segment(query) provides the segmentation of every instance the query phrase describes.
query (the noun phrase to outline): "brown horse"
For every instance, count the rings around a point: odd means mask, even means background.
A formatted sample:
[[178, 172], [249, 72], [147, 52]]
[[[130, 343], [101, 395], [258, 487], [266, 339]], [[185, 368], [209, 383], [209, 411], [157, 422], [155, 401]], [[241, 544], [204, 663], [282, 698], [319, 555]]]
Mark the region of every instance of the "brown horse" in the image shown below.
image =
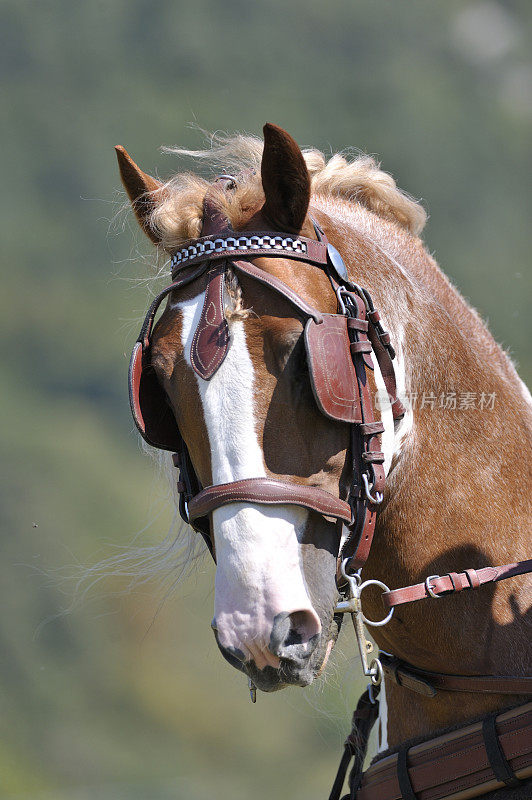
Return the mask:
[[[194, 175], [179, 175], [162, 184], [141, 171], [121, 147], [117, 151], [122, 180], [143, 230], [160, 249], [173, 256], [200, 236], [226, 228], [245, 238], [247, 233], [269, 231], [314, 240], [323, 234], [341, 255], [350, 279], [368, 290], [391, 336], [396, 353], [395, 376], [406, 414], [394, 420], [379, 363], [366, 376], [384, 427], [381, 446], [387, 485], [363, 576], [396, 587], [423, 582], [428, 577], [524, 560], [529, 539], [532, 403], [511, 362], [476, 314], [442, 273], [419, 239], [426, 215], [370, 158], [348, 161], [338, 154], [327, 162], [317, 150], [303, 151], [281, 128], [266, 125], [264, 143], [248, 136], [226, 140], [211, 154], [236, 172], [212, 184]], [[322, 413], [311, 386], [303, 333], [305, 318], [283, 292], [272, 291], [249, 274], [228, 268], [216, 278], [205, 271], [173, 291], [149, 341], [149, 359], [185, 440], [191, 463], [201, 487], [268, 478], [346, 498], [350, 476], [350, 425]], [[245, 501], [240, 496], [211, 510], [210, 540], [217, 560], [213, 628], [221, 653], [266, 692], [292, 684], [307, 686], [322, 671], [338, 634], [337, 556], [347, 534], [342, 522], [297, 503]], [[463, 675], [526, 675], [531, 663], [530, 582], [523, 576], [455, 596], [401, 605], [387, 625], [374, 629], [378, 647], [422, 670]], [[381, 748], [393, 751], [407, 740], [420, 740], [527, 700], [517, 694], [441, 691], [430, 697], [399, 685], [386, 673], [387, 725], [381, 712]], [[338, 300], [325, 269], [278, 252], [275, 258], [260, 254], [251, 263], [264, 275], [279, 279], [310, 307], [330, 316], [338, 313]], [[201, 349], [202, 327], [224, 338], [211, 370]], [[378, 591], [364, 594], [364, 614], [375, 619], [384, 616]], [[205, 196], [214, 212], [205, 228]]]

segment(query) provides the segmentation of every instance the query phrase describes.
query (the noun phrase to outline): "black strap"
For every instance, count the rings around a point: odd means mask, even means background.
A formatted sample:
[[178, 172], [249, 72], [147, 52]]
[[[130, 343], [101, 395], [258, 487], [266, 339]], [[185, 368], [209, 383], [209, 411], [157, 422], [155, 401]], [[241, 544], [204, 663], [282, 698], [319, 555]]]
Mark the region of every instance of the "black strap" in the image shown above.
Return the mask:
[[209, 516], [198, 518], [191, 522], [188, 511], [188, 505], [192, 498], [200, 492], [202, 488], [192, 463], [188, 449], [180, 433], [179, 432], [180, 446], [178, 451], [173, 453], [172, 458], [174, 465], [179, 471], [179, 479], [177, 483], [177, 487], [179, 495], [179, 513], [184, 522], [189, 525], [202, 536], [214, 561], [216, 562], [210, 525], [210, 521]]
[[344, 751], [330, 795], [328, 800], [340, 800], [340, 796], [351, 758], [353, 758], [353, 764], [349, 778], [349, 794], [345, 795], [341, 800], [354, 800], [362, 778], [362, 770], [371, 731], [378, 716], [379, 708], [378, 698], [379, 688], [370, 685], [362, 695], [353, 714], [352, 723], [352, 729], [344, 745]]
[[344, 745], [344, 751], [334, 782], [331, 792], [329, 796], [329, 800], [339, 800], [348, 768], [353, 754], [350, 744], [347, 741]]
[[419, 800], [413, 789], [408, 770], [407, 759], [409, 747], [403, 747], [398, 751], [397, 764], [397, 776], [402, 800]]
[[497, 714], [492, 714], [484, 719], [482, 727], [485, 748], [491, 768], [497, 780], [504, 783], [509, 787], [516, 787], [520, 785], [521, 781], [515, 774], [507, 760], [501, 747], [496, 728], [496, 718]]

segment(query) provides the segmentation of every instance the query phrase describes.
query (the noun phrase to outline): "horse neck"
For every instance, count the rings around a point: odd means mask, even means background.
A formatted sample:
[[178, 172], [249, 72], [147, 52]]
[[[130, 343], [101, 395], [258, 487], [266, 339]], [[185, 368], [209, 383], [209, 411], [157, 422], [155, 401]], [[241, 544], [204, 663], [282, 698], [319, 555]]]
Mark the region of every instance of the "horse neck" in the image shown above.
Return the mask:
[[[337, 243], [350, 255], [357, 282], [369, 290], [398, 350], [398, 367], [411, 408], [395, 439], [396, 448], [388, 478], [388, 499], [380, 515], [370, 557], [364, 569], [364, 577], [379, 578], [392, 588], [422, 581], [426, 576], [526, 559], [530, 513], [528, 485], [531, 468], [531, 406], [512, 365], [478, 317], [446, 279], [419, 241], [361, 208], [351, 211], [349, 234]], [[420, 667], [450, 673], [526, 674], [531, 649], [526, 634], [526, 577], [438, 601], [427, 600], [398, 608], [389, 626], [373, 630], [379, 646]], [[392, 685], [388, 688], [391, 743], [431, 732], [513, 702], [511, 697], [446, 694], [429, 700]], [[368, 597], [366, 616], [383, 616], [378, 596]], [[349, 212], [341, 208], [344, 226]]]

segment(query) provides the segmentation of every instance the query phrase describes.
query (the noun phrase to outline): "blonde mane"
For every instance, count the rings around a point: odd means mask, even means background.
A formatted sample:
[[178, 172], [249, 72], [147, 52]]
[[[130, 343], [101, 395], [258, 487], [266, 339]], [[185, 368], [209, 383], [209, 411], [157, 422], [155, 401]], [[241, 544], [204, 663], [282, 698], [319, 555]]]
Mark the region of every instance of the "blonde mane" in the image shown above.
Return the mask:
[[[398, 188], [392, 176], [380, 169], [380, 165], [371, 157], [362, 155], [351, 158], [342, 154], [335, 154], [327, 161], [323, 153], [315, 149], [304, 149], [303, 153], [311, 179], [311, 190], [313, 195], [338, 197], [353, 203], [358, 203], [380, 217], [393, 222], [416, 236], [421, 232], [427, 219], [423, 207]], [[259, 175], [264, 143], [259, 138], [241, 135], [227, 137], [211, 136], [211, 148], [204, 150], [188, 150], [181, 148], [164, 148], [168, 152], [202, 161], [209, 169], [239, 175], [237, 188], [232, 194], [219, 189], [219, 204], [237, 230], [265, 200]], [[165, 182], [157, 192], [158, 196], [150, 223], [165, 250], [171, 250], [186, 241], [197, 237], [201, 234], [203, 200], [210, 181], [193, 173], [180, 173]]]

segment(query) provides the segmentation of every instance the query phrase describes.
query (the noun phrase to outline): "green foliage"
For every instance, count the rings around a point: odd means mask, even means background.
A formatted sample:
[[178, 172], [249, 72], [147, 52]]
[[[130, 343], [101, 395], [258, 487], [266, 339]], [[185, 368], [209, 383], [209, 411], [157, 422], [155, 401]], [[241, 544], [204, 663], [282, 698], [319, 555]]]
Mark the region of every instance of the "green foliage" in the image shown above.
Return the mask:
[[[124, 546], [152, 519], [141, 540], [162, 540], [170, 521], [150, 463], [141, 457], [130, 420], [125, 389], [128, 354], [147, 296], [132, 280], [152, 274], [152, 256], [134, 227], [121, 214], [113, 144], [123, 143], [146, 170], [166, 176], [180, 167], [173, 158], [156, 154], [158, 144], [199, 145], [202, 137], [188, 126], [259, 133], [265, 120], [285, 126], [299, 142], [334, 151], [352, 146], [377, 154], [402, 187], [423, 199], [431, 215], [425, 239], [450, 277], [488, 320], [494, 333], [520, 364], [523, 377], [531, 377], [527, 220], [532, 110], [530, 46], [531, 4], [524, 2], [428, 2], [274, 0], [251, 3], [239, 0], [68, 2], [64, 0], [3, 0], [0, 5], [3, 156], [3, 291], [2, 452], [1, 623], [3, 705], [0, 726], [0, 796], [35, 800], [165, 800], [169, 798], [325, 797], [359, 679], [355, 668], [342, 665], [329, 687], [312, 690], [310, 703], [301, 691], [260, 698], [257, 708], [248, 704], [244, 680], [221, 662], [210, 633], [212, 569], [208, 564], [159, 609], [155, 585], [121, 596], [122, 582], [108, 579], [72, 608], [72, 587], [59, 580], [68, 564], [91, 563]], [[346, 642], [350, 664], [355, 659], [352, 641]]]

